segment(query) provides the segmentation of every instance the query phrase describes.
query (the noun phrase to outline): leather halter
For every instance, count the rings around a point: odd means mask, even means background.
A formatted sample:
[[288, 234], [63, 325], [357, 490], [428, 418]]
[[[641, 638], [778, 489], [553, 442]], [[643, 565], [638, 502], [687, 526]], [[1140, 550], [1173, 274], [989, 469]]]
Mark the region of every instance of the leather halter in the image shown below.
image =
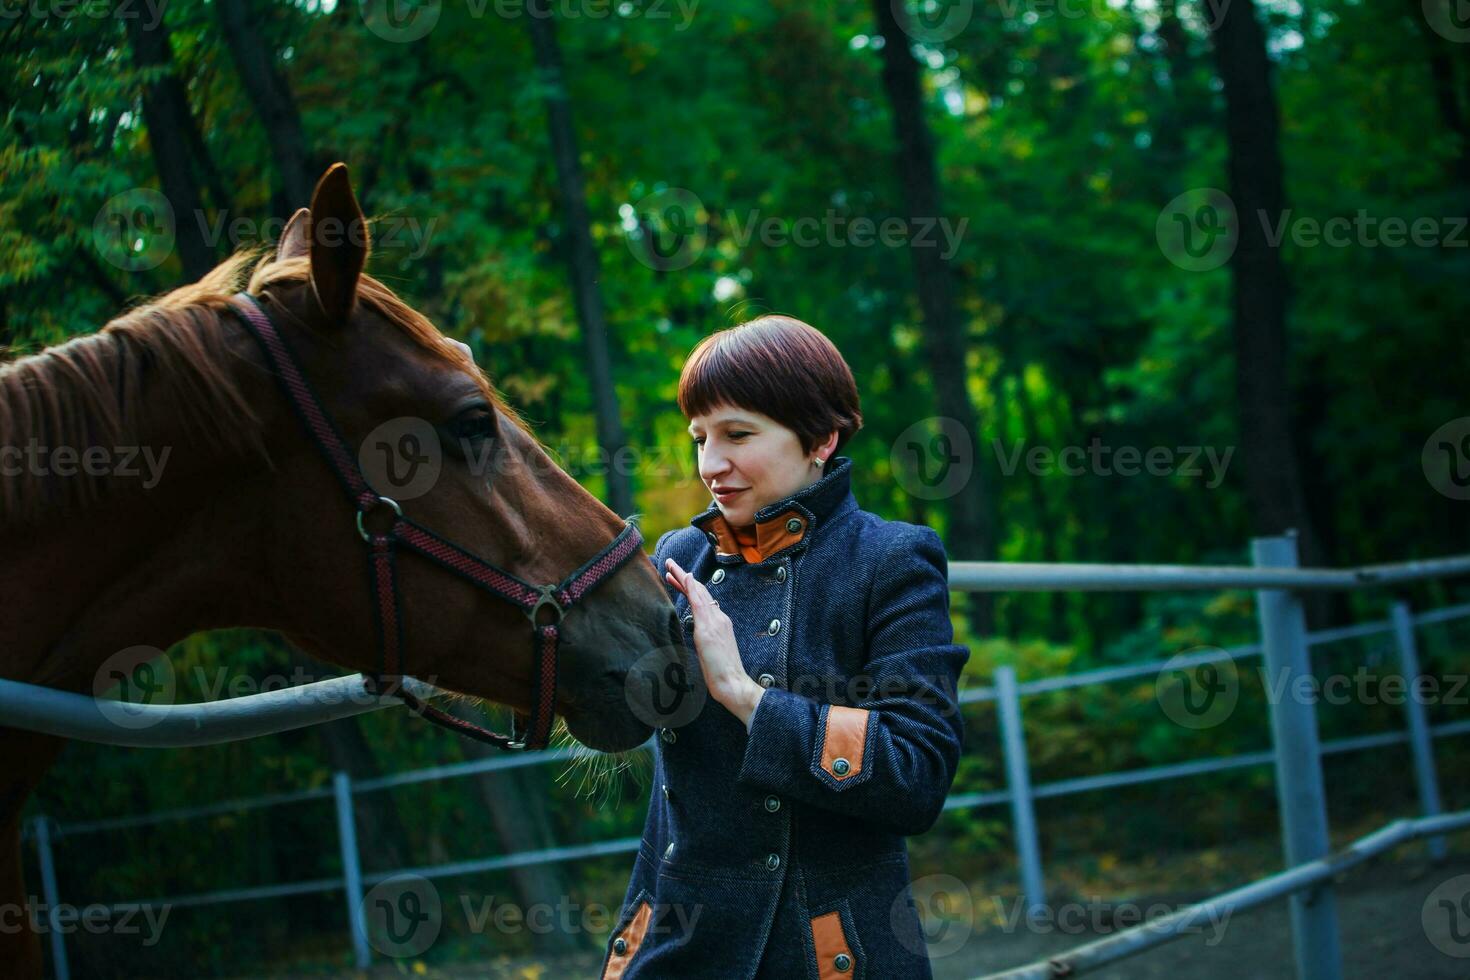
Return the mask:
[[[547, 745], [555, 713], [559, 626], [567, 610], [641, 551], [642, 536], [631, 519], [608, 546], [560, 583], [535, 586], [448, 541], [404, 516], [399, 503], [372, 490], [343, 438], [305, 378], [291, 350], [258, 300], [244, 291], [231, 297], [232, 307], [260, 343], [273, 372], [306, 429], [357, 508], [357, 528], [369, 550], [370, 589], [373, 596], [379, 649], [379, 671], [365, 675], [369, 692], [401, 698], [409, 708], [431, 721], [467, 737], [508, 750], [539, 749]], [[396, 548], [400, 545], [427, 558], [482, 589], [522, 609], [532, 624], [532, 663], [538, 665], [533, 682], [529, 728], [517, 733], [517, 725], [525, 713], [514, 711], [510, 736], [493, 732], [423, 702], [403, 686], [401, 602], [396, 583]], [[363, 518], [379, 508], [391, 512], [392, 522], [387, 532], [368, 531]], [[543, 606], [553, 609], [555, 620], [543, 625], [536, 621]]]

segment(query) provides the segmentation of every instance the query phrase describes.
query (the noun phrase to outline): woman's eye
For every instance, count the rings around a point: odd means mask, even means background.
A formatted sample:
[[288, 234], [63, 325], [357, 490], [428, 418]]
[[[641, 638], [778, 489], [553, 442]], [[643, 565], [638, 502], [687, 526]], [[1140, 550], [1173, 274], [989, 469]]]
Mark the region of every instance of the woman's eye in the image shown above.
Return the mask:
[[[727, 433], [727, 437], [733, 440], [739, 440], [751, 434], [743, 431], [732, 431]], [[704, 441], [702, 438], [696, 438], [692, 440], [696, 446], [702, 446]]]

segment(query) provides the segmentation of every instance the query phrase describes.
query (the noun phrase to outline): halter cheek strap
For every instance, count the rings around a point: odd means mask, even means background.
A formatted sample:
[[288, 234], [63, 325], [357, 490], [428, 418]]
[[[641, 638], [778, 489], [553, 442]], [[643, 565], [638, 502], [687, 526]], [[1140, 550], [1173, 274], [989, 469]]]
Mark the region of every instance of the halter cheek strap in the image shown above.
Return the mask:
[[[467, 737], [509, 750], [542, 748], [547, 745], [555, 715], [560, 625], [568, 609], [640, 552], [643, 538], [631, 519], [608, 546], [560, 583], [533, 585], [441, 537], [404, 516], [400, 504], [373, 491], [337, 427], [312, 390], [287, 343], [256, 298], [242, 291], [231, 298], [232, 307], [263, 349], [271, 369], [303, 425], [356, 508], [357, 529], [368, 549], [368, 580], [378, 642], [378, 672], [367, 675], [370, 692], [397, 697], [418, 715]], [[453, 574], [521, 609], [530, 619], [533, 673], [529, 721], [522, 726], [523, 712], [514, 711], [511, 735], [498, 734], [426, 703], [404, 688], [402, 604], [397, 585], [396, 562], [400, 546], [427, 558]], [[551, 623], [538, 623], [541, 608], [549, 607], [555, 615]], [[369, 518], [376, 524], [387, 518], [385, 531], [370, 531]]]

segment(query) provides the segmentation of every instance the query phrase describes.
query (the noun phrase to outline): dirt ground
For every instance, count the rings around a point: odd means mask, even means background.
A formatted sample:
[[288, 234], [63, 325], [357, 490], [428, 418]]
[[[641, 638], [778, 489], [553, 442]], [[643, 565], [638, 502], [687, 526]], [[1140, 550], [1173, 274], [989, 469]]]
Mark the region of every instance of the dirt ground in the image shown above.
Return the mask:
[[[1346, 980], [1465, 980], [1470, 977], [1470, 939], [1460, 938], [1470, 926], [1462, 911], [1457, 919], [1438, 903], [1447, 893], [1436, 889], [1460, 875], [1470, 875], [1470, 857], [1462, 854], [1437, 868], [1421, 857], [1405, 855], [1400, 861], [1380, 859], [1358, 867], [1339, 880], [1335, 891]], [[1295, 976], [1289, 915], [1284, 900], [1226, 918], [1217, 929], [1204, 930], [1090, 975], [1103, 980], [1149, 980], [1153, 978], [1230, 978], [1234, 980], [1290, 980]], [[991, 922], [997, 915], [977, 913], [974, 918], [988, 920], [951, 948], [930, 947], [935, 980], [971, 980], [1068, 950], [1105, 934], [1089, 927], [1098, 908], [1121, 909], [1121, 902], [1078, 904], [1073, 909], [1086, 911], [1084, 924], [1070, 918], [1065, 927], [1011, 928]], [[594, 952], [558, 960], [502, 959], [443, 968], [387, 962], [368, 971], [310, 974], [311, 980], [373, 980], [409, 976], [433, 980], [488, 978], [495, 980], [554, 980], [595, 977], [601, 954]], [[1164, 905], [1175, 910], [1191, 897], [1154, 895], [1132, 897], [1126, 906], [1144, 911]], [[1007, 899], [1000, 908], [1013, 908]]]

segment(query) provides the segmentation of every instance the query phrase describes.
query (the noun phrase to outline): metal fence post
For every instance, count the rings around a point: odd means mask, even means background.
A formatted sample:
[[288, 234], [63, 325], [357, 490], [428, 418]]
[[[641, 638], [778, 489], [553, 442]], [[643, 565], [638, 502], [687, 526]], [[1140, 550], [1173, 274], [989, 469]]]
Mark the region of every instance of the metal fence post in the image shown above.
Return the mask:
[[334, 774], [334, 792], [344, 877], [344, 886], [356, 965], [357, 969], [367, 969], [371, 962], [371, 952], [368, 945], [365, 918], [362, 905], [362, 885], [350, 777], [346, 772], [339, 771]]
[[56, 980], [69, 980], [69, 969], [63, 935], [58, 927], [57, 914], [59, 901], [50, 833], [50, 819], [43, 815], [33, 818], [33, 826], [38, 854], [38, 860], [44, 900], [46, 904], [46, 923], [53, 962], [53, 973]]
[[[1427, 817], [1439, 815], [1442, 809], [1431, 735], [1427, 719], [1427, 711], [1420, 694], [1420, 670], [1412, 617], [1408, 603], [1402, 600], [1392, 602], [1391, 614], [1402, 676], [1407, 683], [1405, 706], [1406, 721], [1422, 815]], [[1435, 836], [1427, 839], [1428, 852], [1433, 860], [1442, 861], [1448, 853], [1444, 836]]]
[[1040, 912], [1046, 904], [1037, 831], [1020, 703], [1014, 669], [1009, 666], [1001, 666], [996, 669], [995, 683], [1013, 820], [1013, 826], [1028, 918]]
[[[1328, 819], [1316, 715], [1315, 692], [1303, 610], [1299, 595], [1285, 590], [1267, 589], [1257, 591], [1257, 607], [1267, 674], [1266, 681], [1276, 768], [1276, 785], [1287, 865], [1292, 867], [1327, 856], [1329, 849]], [[1342, 968], [1334, 892], [1329, 881], [1311, 891], [1291, 895], [1290, 906], [1298, 980], [1340, 980]], [[1253, 562], [1260, 567], [1294, 568], [1299, 566], [1295, 531], [1284, 536], [1252, 538]]]

